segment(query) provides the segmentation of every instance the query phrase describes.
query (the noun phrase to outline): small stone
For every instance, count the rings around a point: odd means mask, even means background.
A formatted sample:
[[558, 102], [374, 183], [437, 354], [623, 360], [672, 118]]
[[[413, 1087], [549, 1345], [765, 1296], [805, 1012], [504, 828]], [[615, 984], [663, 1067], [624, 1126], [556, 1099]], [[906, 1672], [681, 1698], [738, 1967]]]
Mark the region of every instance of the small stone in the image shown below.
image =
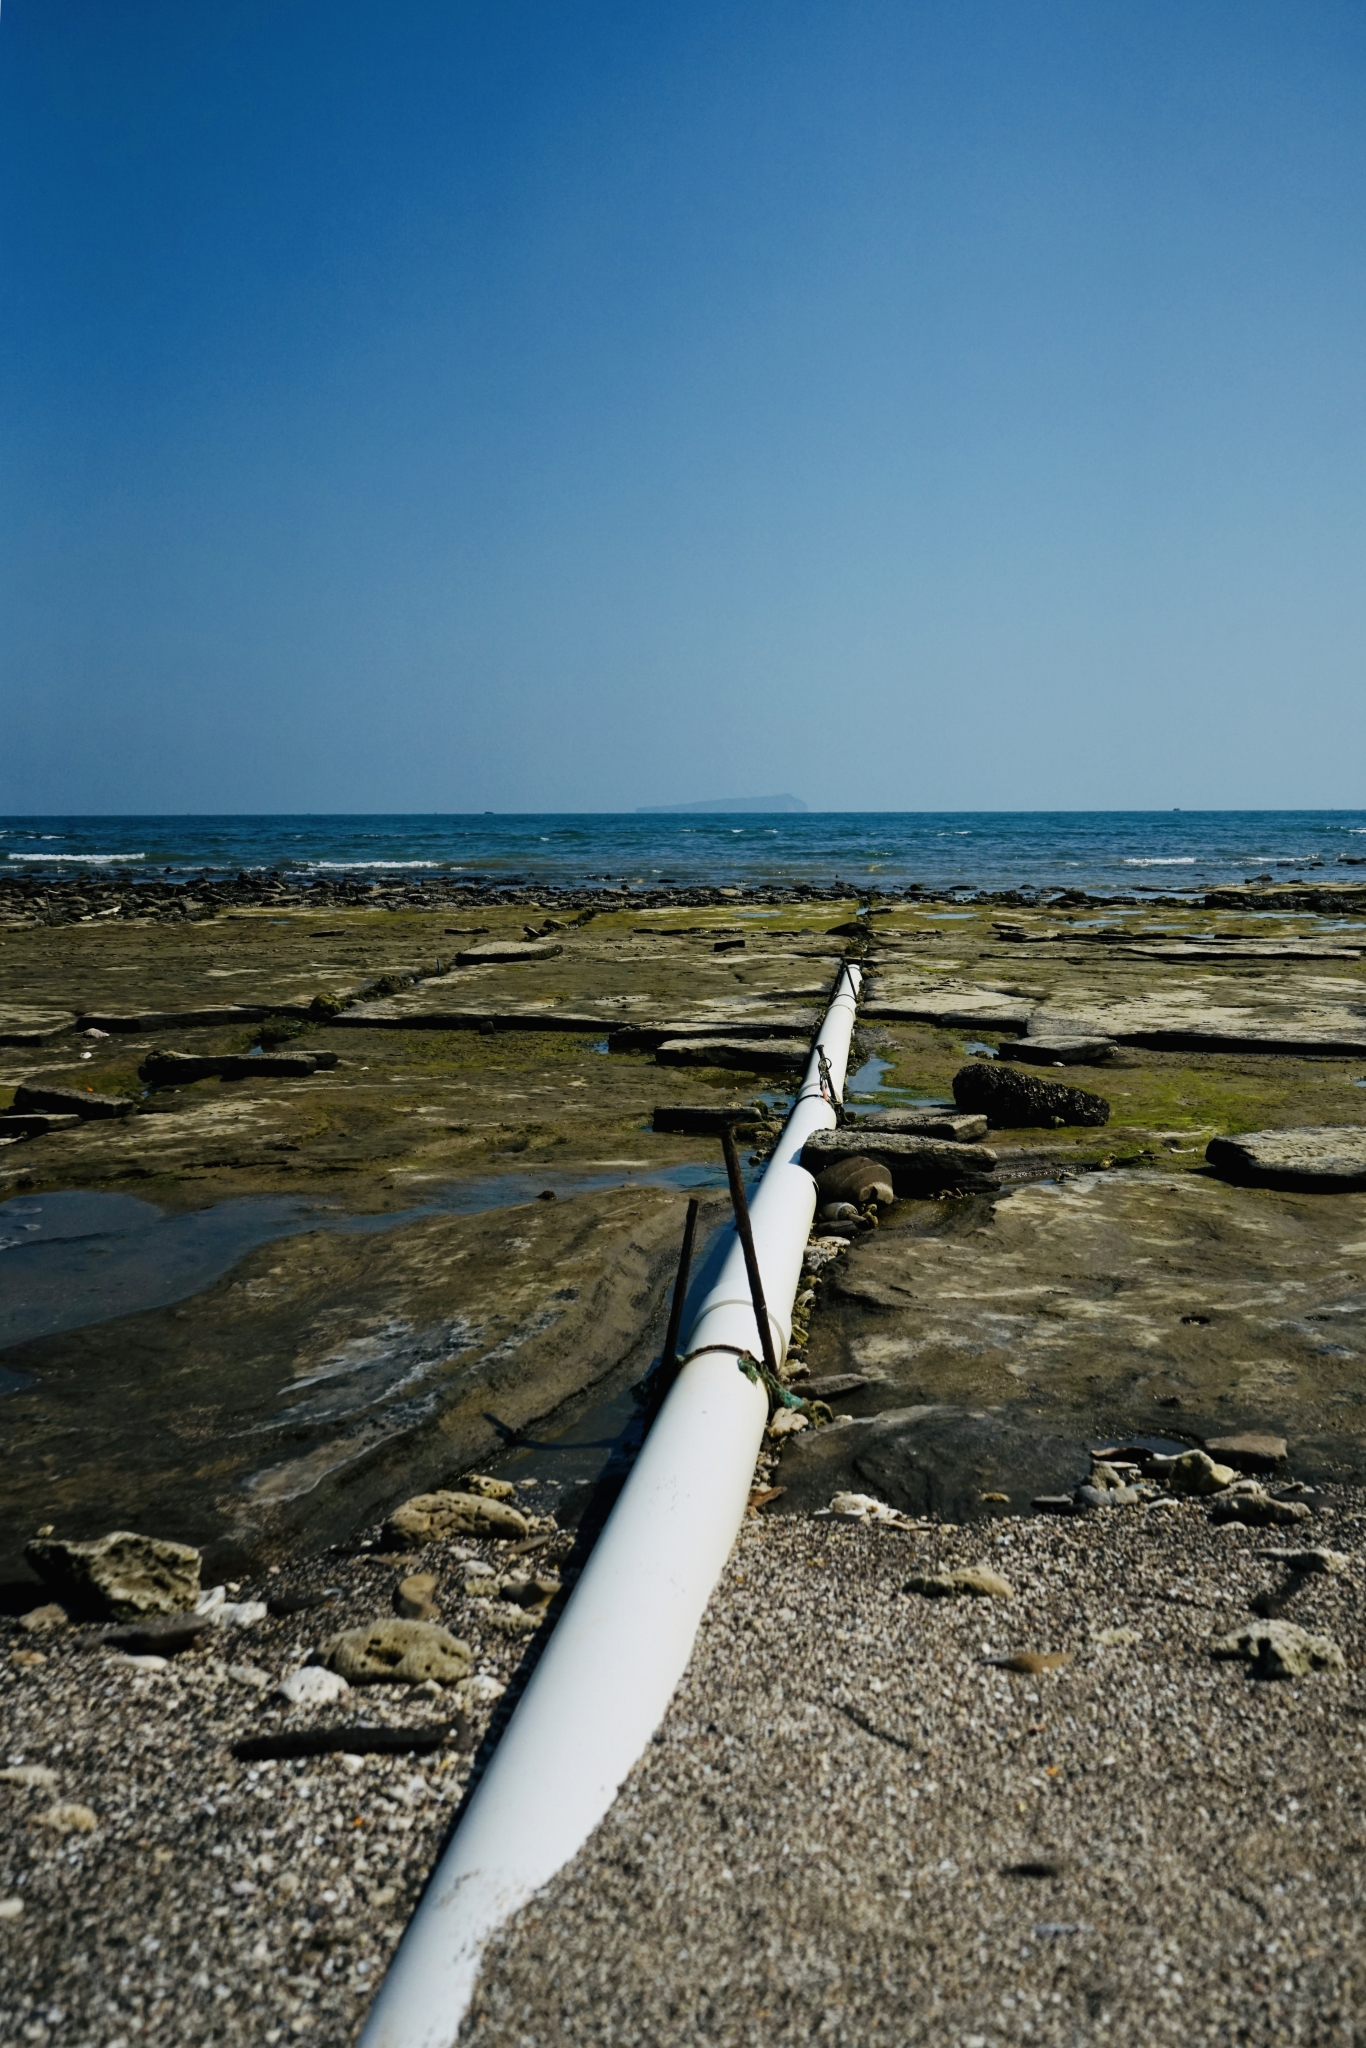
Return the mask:
[[1139, 1504], [1143, 1497], [1136, 1488], [1125, 1486], [1099, 1486], [1091, 1484], [1085, 1484], [1077, 1488], [1074, 1498], [1077, 1504], [1089, 1509], [1106, 1509]]
[[40, 1651], [19, 1649], [11, 1652], [11, 1663], [21, 1667], [34, 1667], [46, 1664], [47, 1660], [46, 1654]]
[[227, 1667], [227, 1676], [235, 1682], [259, 1690], [265, 1690], [270, 1684], [269, 1675], [257, 1667], [239, 1664], [232, 1664]]
[[512, 1636], [529, 1635], [539, 1629], [546, 1617], [545, 1607], [526, 1608], [495, 1604], [488, 1606], [481, 1618], [485, 1626], [497, 1633]]
[[1156, 1457], [1151, 1462], [1152, 1475], [1167, 1487], [1172, 1493], [1204, 1495], [1219, 1492], [1232, 1485], [1238, 1475], [1231, 1467], [1217, 1463], [1206, 1451], [1193, 1450], [1170, 1458]]
[[1237, 1520], [1250, 1527], [1285, 1526], [1312, 1519], [1312, 1511], [1304, 1502], [1276, 1499], [1263, 1493], [1241, 1491], [1226, 1495], [1215, 1503], [1211, 1511], [1211, 1519], [1217, 1523]]
[[349, 1689], [347, 1680], [335, 1671], [314, 1665], [308, 1665], [287, 1675], [276, 1688], [277, 1692], [293, 1706], [315, 1706], [329, 1704], [343, 1696]]
[[772, 1438], [780, 1438], [784, 1436], [797, 1433], [809, 1427], [809, 1418], [804, 1414], [790, 1408], [783, 1407], [777, 1410], [769, 1423], [767, 1433]]
[[1299, 1677], [1319, 1669], [1346, 1671], [1345, 1659], [1339, 1646], [1328, 1636], [1311, 1633], [1292, 1623], [1276, 1620], [1263, 1620], [1246, 1626], [1211, 1644], [1211, 1654], [1220, 1659], [1241, 1658], [1251, 1663], [1258, 1676], [1269, 1678]]
[[455, 1687], [453, 1696], [460, 1706], [467, 1709], [491, 1705], [505, 1694], [506, 1686], [489, 1674], [480, 1672], [462, 1681]]
[[36, 1764], [13, 1766], [0, 1770], [0, 1782], [29, 1789], [50, 1789], [56, 1786], [59, 1774], [50, 1767]]
[[91, 1832], [98, 1827], [98, 1819], [93, 1810], [83, 1804], [62, 1802], [54, 1805], [37, 1816], [37, 1823], [60, 1833]]
[[148, 1673], [160, 1672], [169, 1668], [168, 1658], [155, 1654], [130, 1654], [115, 1652], [109, 1658], [110, 1663]]
[[413, 1497], [393, 1512], [385, 1526], [384, 1537], [387, 1548], [426, 1544], [453, 1535], [468, 1535], [523, 1538], [529, 1533], [526, 1517], [503, 1501], [486, 1499], [472, 1492], [440, 1491]]
[[431, 1622], [397, 1619], [385, 1619], [343, 1632], [326, 1646], [323, 1660], [350, 1683], [420, 1683], [431, 1678], [447, 1684], [467, 1676], [472, 1658], [468, 1646]]
[[469, 1474], [461, 1482], [461, 1490], [485, 1499], [496, 1500], [508, 1500], [514, 1495], [515, 1489], [513, 1483], [483, 1474]]
[[1140, 1639], [1137, 1631], [1127, 1627], [1116, 1627], [1100, 1631], [1095, 1638], [1097, 1644], [1107, 1647], [1127, 1647], [1135, 1645]]
[[434, 1574], [412, 1574], [399, 1581], [395, 1589], [393, 1600], [395, 1613], [402, 1618], [421, 1621], [432, 1619], [438, 1612], [435, 1596], [437, 1580]]
[[54, 1602], [32, 1609], [20, 1618], [20, 1627], [31, 1632], [43, 1632], [67, 1625], [69, 1618], [64, 1608]]
[[1284, 1465], [1288, 1454], [1287, 1439], [1264, 1432], [1245, 1432], [1206, 1441], [1206, 1451], [1224, 1463], [1244, 1473], [1272, 1472]]
[[0, 1922], [7, 1922], [19, 1919], [23, 1915], [24, 1905], [22, 1899], [16, 1897], [0, 1898]]
[[188, 1545], [119, 1530], [91, 1542], [65, 1542], [55, 1538], [38, 1538], [26, 1545], [24, 1557], [41, 1578], [75, 1606], [92, 1608], [111, 1620], [134, 1620], [143, 1615], [168, 1614], [193, 1609], [199, 1596], [200, 1552]]
[[1006, 1598], [1013, 1597], [1013, 1589], [1005, 1579], [985, 1565], [976, 1565], [934, 1573], [916, 1575], [907, 1581], [903, 1590], [931, 1598], [954, 1597], [985, 1597]]

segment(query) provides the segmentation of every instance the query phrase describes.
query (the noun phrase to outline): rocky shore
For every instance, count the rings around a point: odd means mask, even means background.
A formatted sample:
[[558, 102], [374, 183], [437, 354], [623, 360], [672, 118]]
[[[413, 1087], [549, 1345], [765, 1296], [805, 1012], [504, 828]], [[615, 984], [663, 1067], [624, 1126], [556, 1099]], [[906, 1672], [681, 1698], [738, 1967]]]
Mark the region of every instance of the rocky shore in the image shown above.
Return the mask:
[[[855, 1074], [844, 1124], [811, 1152], [823, 1206], [794, 1320], [789, 1389], [756, 1476], [755, 1506], [666, 1725], [599, 1834], [493, 1952], [467, 2037], [481, 2041], [1074, 2040], [1087, 2030], [1234, 2041], [1351, 2039], [1361, 2025], [1347, 1959], [1359, 1936], [1360, 1535], [1365, 1477], [1366, 893], [1335, 884], [1222, 892], [1208, 902], [828, 890], [574, 891], [250, 877], [185, 885], [0, 877], [0, 1218], [10, 1339], [0, 1351], [9, 1461], [0, 1523], [6, 1743], [0, 1920], [26, 2041], [118, 2042], [197, 2041], [352, 2040], [438, 1847], [592, 1539], [594, 1483], [556, 1484], [537, 1445], [593, 1405], [638, 1429], [689, 1189], [721, 1219], [719, 1123], [732, 1122], [759, 1166], [841, 960], [865, 970]], [[96, 1540], [119, 1528], [194, 1549], [212, 1610], [174, 1647], [123, 1639], [38, 1574], [34, 1542]], [[405, 1497], [455, 1491], [475, 1472], [524, 1517], [506, 1532], [394, 1517]], [[1332, 1553], [1321, 1571], [1258, 1552]]]

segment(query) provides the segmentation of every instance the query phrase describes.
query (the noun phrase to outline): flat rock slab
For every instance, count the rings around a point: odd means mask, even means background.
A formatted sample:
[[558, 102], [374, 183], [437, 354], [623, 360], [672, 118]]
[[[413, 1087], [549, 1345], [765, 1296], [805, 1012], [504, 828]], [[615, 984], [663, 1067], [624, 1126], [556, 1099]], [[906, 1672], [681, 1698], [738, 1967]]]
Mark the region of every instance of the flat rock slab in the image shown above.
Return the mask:
[[51, 1112], [72, 1114], [82, 1120], [101, 1120], [126, 1117], [136, 1107], [131, 1098], [101, 1095], [91, 1091], [24, 1083], [15, 1090], [14, 1110], [21, 1113]]
[[27, 1114], [10, 1113], [0, 1116], [0, 1139], [34, 1138], [59, 1130], [79, 1126], [82, 1120], [75, 1112], [36, 1112]]
[[1245, 1184], [1328, 1192], [1366, 1188], [1366, 1126], [1326, 1126], [1252, 1133], [1212, 1139], [1205, 1152], [1210, 1166], [1225, 1178]]
[[1289, 1445], [1284, 1437], [1261, 1431], [1248, 1431], [1206, 1440], [1205, 1447], [1211, 1457], [1223, 1464], [1243, 1473], [1261, 1473], [1277, 1471], [1286, 1464]]
[[906, 1134], [845, 1127], [839, 1130], [815, 1132], [805, 1141], [800, 1164], [817, 1176], [845, 1160], [872, 1160], [888, 1168], [897, 1194], [935, 1186], [954, 1186], [989, 1174], [996, 1165], [996, 1154], [981, 1144], [963, 1144]]
[[1109, 1120], [1110, 1106], [1102, 1097], [991, 1062], [975, 1060], [959, 1070], [952, 1083], [956, 1103], [965, 1110], [985, 1113], [991, 1125], [1001, 1128], [1032, 1128], [1054, 1126], [1101, 1126]]
[[1024, 1032], [1036, 1003], [1001, 991], [976, 988], [933, 987], [908, 989], [881, 978], [875, 980], [860, 1008], [860, 1015], [874, 1020], [918, 1022]]
[[128, 1013], [82, 1013], [77, 1021], [80, 1030], [96, 1028], [109, 1033], [133, 1033], [172, 1028], [228, 1025], [258, 1021], [286, 1006], [280, 1005], [236, 1005], [207, 1008], [171, 1010], [151, 1010]]
[[449, 1031], [512, 1030], [605, 1034], [613, 1031], [615, 1020], [600, 1015], [548, 1007], [522, 1010], [458, 1009], [422, 1009], [381, 998], [373, 1002], [356, 1004], [331, 1020], [328, 1028]]
[[611, 1026], [610, 1045], [612, 1052], [643, 1050], [657, 1051], [664, 1044], [710, 1037], [732, 1039], [788, 1038], [801, 1036], [809, 1050], [810, 1035], [819, 1020], [817, 1012], [813, 1009], [783, 1012], [761, 1012], [744, 1015], [702, 1016], [665, 1022], [642, 1021]]
[[1044, 1066], [1097, 1064], [1110, 1060], [1118, 1049], [1114, 1041], [1101, 1036], [1045, 1035], [1036, 1036], [1031, 1033], [1025, 1039], [1002, 1042], [998, 1056], [1003, 1060]]
[[456, 955], [456, 967], [509, 964], [549, 960], [559, 956], [563, 950], [561, 944], [551, 941], [539, 940], [523, 942], [492, 942], [459, 951]]
[[307, 1077], [322, 1068], [336, 1067], [336, 1054], [288, 1053], [201, 1056], [167, 1052], [151, 1054], [139, 1068], [139, 1076], [153, 1086], [181, 1085], [208, 1078], [245, 1079]]
[[859, 1119], [859, 1126], [881, 1135], [899, 1133], [960, 1143], [971, 1143], [986, 1137], [988, 1125], [985, 1115], [955, 1111], [923, 1110], [884, 1110]]
[[933, 1515], [955, 1523], [979, 1518], [988, 1511], [982, 1496], [998, 1496], [991, 1513], [1025, 1512], [1033, 1496], [1071, 1484], [1086, 1470], [1085, 1424], [1056, 1414], [1046, 1418], [1031, 1413], [1024, 1403], [979, 1410], [945, 1402], [893, 1409], [869, 1419], [828, 1426], [793, 1437], [785, 1444], [778, 1478], [787, 1490], [781, 1512], [806, 1511], [826, 1505], [836, 1490], [862, 1487], [908, 1515]]
[[784, 1071], [805, 1066], [811, 1052], [807, 1039], [708, 1037], [667, 1041], [656, 1048], [655, 1062], [662, 1065], [717, 1067], [759, 1072]]
[[0, 1046], [19, 1046], [42, 1043], [63, 1035], [76, 1027], [77, 1018], [73, 1011], [35, 1008], [27, 1006], [0, 1005]]

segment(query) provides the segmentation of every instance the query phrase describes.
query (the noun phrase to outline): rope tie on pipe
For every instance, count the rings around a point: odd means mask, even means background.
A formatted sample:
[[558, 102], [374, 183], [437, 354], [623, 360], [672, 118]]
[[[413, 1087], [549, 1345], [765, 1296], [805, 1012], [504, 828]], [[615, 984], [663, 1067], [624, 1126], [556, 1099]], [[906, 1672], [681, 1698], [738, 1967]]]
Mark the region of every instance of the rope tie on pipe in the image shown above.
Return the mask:
[[709, 1343], [688, 1354], [679, 1361], [679, 1371], [694, 1359], [715, 1352], [729, 1353], [735, 1355], [738, 1368], [752, 1383], [763, 1386], [768, 1396], [771, 1414], [780, 1406], [806, 1413], [815, 1427], [833, 1421], [833, 1413], [827, 1403], [805, 1399], [797, 1395], [748, 1350], [743, 1347], [726, 1343]]

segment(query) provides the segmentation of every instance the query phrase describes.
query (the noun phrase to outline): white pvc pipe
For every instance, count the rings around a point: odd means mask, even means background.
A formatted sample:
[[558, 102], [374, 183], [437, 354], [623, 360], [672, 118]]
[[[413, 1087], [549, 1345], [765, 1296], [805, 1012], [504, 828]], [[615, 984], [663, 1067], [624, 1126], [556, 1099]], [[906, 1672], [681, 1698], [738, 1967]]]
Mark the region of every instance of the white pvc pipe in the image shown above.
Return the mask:
[[[600, 1821], [661, 1720], [685, 1668], [704, 1610], [742, 1522], [768, 1414], [767, 1394], [740, 1370], [733, 1351], [700, 1348], [725, 1344], [763, 1356], [738, 1238], [681, 1345], [682, 1367], [447, 1851], [428, 1885], [372, 2008], [360, 2048], [452, 2048], [473, 1995], [483, 1950], [490, 1936], [574, 1855]], [[750, 1206], [754, 1240], [779, 1359], [790, 1338], [792, 1308], [815, 1208], [814, 1180], [798, 1163], [808, 1134], [835, 1125], [814, 1051], [801, 1089]], [[818, 1037], [836, 1087], [842, 1094], [857, 998], [859, 969], [846, 965]]]

